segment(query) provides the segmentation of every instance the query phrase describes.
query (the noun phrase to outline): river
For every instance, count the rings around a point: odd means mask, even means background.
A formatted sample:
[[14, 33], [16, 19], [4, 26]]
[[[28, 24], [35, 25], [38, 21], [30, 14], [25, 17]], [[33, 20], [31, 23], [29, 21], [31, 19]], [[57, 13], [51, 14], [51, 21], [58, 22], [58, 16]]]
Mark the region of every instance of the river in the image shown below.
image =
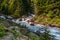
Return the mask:
[[[26, 25], [26, 28], [27, 26], [29, 30], [30, 28], [30, 31], [35, 32], [39, 30], [42, 34], [43, 33], [45, 28], [44, 25], [36, 24], [34, 26], [30, 25], [27, 21], [12, 21], [18, 23], [19, 24], [20, 23], [22, 25]], [[49, 34], [54, 36], [54, 40], [60, 40], [60, 28], [54, 27], [47, 27], [47, 30], [51, 31], [49, 33]]]
[[[44, 25], [36, 24], [33, 26], [29, 24], [26, 20], [24, 21], [19, 21], [19, 19], [15, 19], [17, 20], [12, 19], [12, 21], [19, 24], [20, 23], [22, 25], [27, 25], [25, 26], [29, 28], [27, 29], [31, 29], [29, 30], [35, 32], [39, 30], [42, 34], [43, 33], [45, 28]], [[54, 36], [54, 40], [60, 40], [60, 28], [54, 27], [50, 27], [46, 28], [51, 32], [48, 33]], [[2, 15], [1, 18], [4, 18], [5, 19]]]

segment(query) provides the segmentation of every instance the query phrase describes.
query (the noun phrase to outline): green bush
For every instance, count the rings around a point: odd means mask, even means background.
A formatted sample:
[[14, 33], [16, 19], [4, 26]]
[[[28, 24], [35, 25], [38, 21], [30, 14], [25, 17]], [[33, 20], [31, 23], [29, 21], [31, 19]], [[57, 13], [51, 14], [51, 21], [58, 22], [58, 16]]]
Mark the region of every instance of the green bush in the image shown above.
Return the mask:
[[34, 33], [30, 32], [26, 35], [28, 36], [28, 40], [30, 39], [33, 40], [39, 40], [39, 37]]
[[20, 36], [20, 32], [18, 32], [18, 31], [14, 29], [13, 31], [12, 29], [12, 32], [15, 38], [19, 37]]
[[0, 37], [3, 37], [5, 34], [5, 26], [2, 24], [0, 24]]
[[1, 19], [0, 17], [0, 22], [3, 21], [2, 17]]

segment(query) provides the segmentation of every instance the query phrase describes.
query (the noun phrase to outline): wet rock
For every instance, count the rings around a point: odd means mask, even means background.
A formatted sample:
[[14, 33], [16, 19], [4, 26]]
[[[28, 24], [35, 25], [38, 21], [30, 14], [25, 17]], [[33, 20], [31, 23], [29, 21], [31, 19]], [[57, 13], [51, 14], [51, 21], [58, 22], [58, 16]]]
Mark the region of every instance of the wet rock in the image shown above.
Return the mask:
[[34, 22], [30, 22], [30, 25], [34, 26]]
[[21, 35], [20, 40], [28, 40], [28, 37], [24, 36], [22, 36]]

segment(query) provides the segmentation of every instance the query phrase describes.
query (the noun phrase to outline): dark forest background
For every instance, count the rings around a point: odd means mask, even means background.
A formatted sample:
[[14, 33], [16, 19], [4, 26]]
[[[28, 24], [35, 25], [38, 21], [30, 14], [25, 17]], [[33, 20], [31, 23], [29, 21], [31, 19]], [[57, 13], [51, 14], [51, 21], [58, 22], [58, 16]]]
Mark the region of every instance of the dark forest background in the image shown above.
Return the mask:
[[34, 14], [35, 15], [34, 19], [35, 19], [40, 23], [46, 23], [53, 24], [60, 25], [60, 0], [0, 0], [0, 13], [7, 14], [5, 15], [10, 15], [14, 17], [21, 17], [23, 15], [27, 15]]

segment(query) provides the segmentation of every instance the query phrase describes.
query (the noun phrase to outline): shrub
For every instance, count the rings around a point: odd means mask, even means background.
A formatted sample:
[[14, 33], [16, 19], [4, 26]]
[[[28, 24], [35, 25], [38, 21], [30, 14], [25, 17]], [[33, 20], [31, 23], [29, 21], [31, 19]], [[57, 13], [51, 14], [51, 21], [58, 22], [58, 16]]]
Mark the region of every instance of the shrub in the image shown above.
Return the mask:
[[20, 36], [20, 32], [18, 32], [18, 31], [14, 29], [13, 31], [12, 29], [12, 32], [15, 38], [19, 37]]
[[3, 37], [5, 34], [5, 26], [2, 24], [0, 24], [0, 37]]

